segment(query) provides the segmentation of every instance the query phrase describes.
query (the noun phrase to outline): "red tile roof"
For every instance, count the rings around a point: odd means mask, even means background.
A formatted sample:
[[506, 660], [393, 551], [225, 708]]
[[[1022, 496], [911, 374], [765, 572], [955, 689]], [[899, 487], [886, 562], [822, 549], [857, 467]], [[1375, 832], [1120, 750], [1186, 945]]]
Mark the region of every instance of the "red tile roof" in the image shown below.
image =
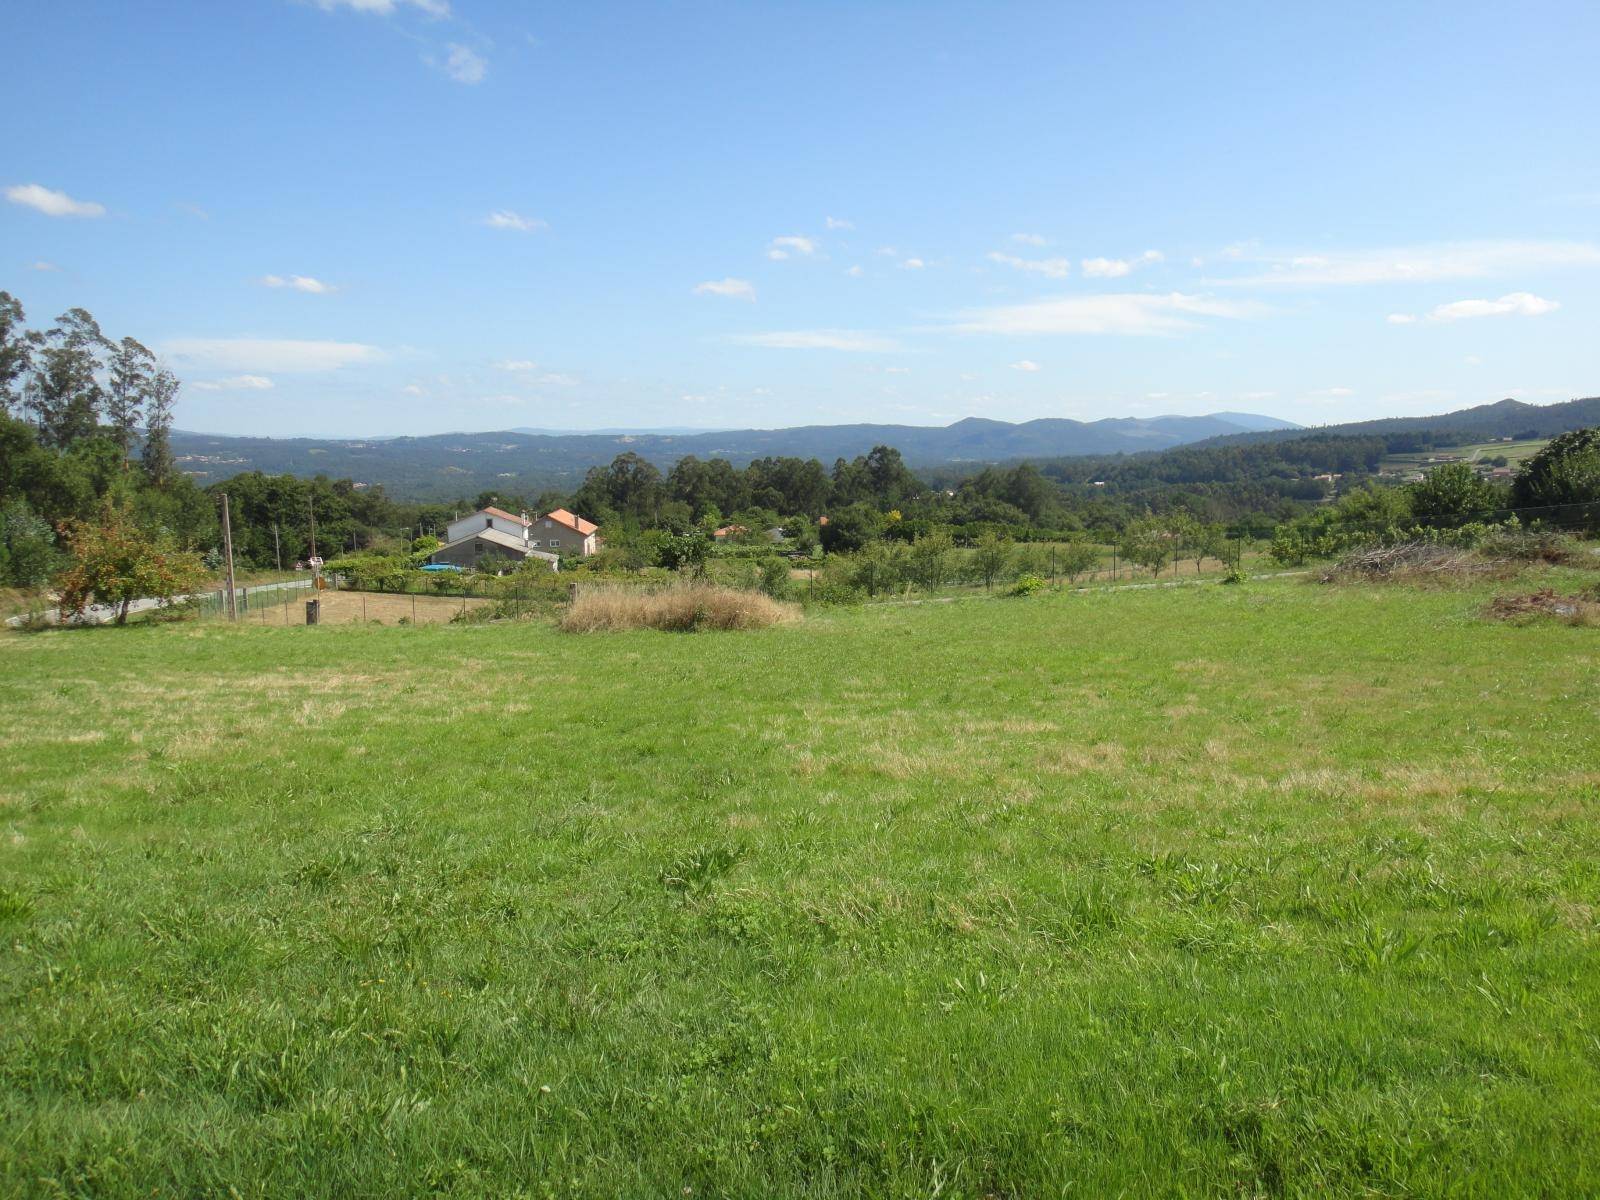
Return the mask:
[[546, 518], [557, 521], [585, 536], [595, 533], [599, 527], [595, 524], [564, 509], [557, 509], [544, 514]]
[[515, 515], [496, 507], [490, 506], [479, 511], [526, 527], [532, 523], [524, 516]]

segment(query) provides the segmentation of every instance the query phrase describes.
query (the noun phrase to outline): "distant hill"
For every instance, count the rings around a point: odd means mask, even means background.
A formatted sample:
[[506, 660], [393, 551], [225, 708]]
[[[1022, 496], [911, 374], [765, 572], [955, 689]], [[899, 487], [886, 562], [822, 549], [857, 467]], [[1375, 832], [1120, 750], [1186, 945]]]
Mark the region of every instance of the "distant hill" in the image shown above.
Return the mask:
[[606, 463], [621, 452], [634, 451], [665, 470], [684, 456], [723, 457], [740, 466], [763, 456], [815, 457], [826, 463], [863, 454], [880, 444], [896, 447], [912, 467], [1082, 455], [1156, 451], [1224, 436], [1299, 429], [1293, 423], [1255, 414], [1113, 418], [1090, 422], [1056, 418], [1014, 423], [971, 417], [945, 427], [875, 424], [833, 425], [713, 432], [500, 432], [358, 439], [258, 438], [175, 432], [172, 444], [180, 466], [204, 485], [247, 471], [342, 477], [385, 486], [392, 494], [418, 499], [445, 499], [491, 489], [528, 492], [574, 486], [591, 466]]
[[1546, 438], [1574, 429], [1600, 425], [1600, 396], [1547, 405], [1533, 405], [1510, 399], [1439, 415], [1371, 420], [1286, 431], [1255, 431], [1244, 434], [1229, 434], [1202, 442], [1206, 445], [1271, 440], [1314, 434], [1346, 436], [1386, 436], [1413, 434], [1424, 440], [1446, 445], [1442, 438], [1464, 443], [1493, 438], [1516, 437]]

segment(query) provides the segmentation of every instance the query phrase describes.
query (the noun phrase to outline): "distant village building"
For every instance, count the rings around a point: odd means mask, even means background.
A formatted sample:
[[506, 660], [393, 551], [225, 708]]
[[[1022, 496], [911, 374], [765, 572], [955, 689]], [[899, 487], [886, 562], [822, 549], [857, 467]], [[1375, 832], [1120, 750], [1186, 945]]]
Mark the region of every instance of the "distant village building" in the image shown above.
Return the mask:
[[592, 554], [597, 546], [598, 527], [560, 508], [534, 521], [526, 513], [516, 514], [491, 506], [454, 520], [447, 526], [445, 544], [429, 556], [429, 563], [479, 569], [515, 566], [530, 558], [549, 563], [551, 570], [558, 570], [562, 553]]
[[720, 527], [713, 531], [713, 539], [720, 543], [727, 542], [749, 532], [746, 526], [731, 524]]

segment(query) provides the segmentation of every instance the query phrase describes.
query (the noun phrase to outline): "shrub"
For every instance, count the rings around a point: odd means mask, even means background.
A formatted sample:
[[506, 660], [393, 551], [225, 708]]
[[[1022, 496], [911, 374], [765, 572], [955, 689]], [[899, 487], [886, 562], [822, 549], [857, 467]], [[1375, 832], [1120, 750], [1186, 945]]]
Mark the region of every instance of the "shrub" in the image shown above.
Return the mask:
[[560, 628], [567, 632], [586, 632], [649, 629], [668, 631], [726, 630], [754, 629], [799, 620], [798, 609], [758, 592], [738, 590], [705, 583], [691, 583], [658, 590], [646, 590], [612, 586], [581, 589], [561, 619]]
[[1010, 594], [1014, 596], [1031, 596], [1045, 589], [1048, 585], [1046, 580], [1038, 574], [1026, 573], [1019, 576], [1012, 587]]
[[1236, 566], [1232, 568], [1222, 577], [1221, 582], [1227, 585], [1239, 585], [1248, 582], [1248, 575], [1240, 568]]
[[792, 592], [792, 583], [789, 564], [786, 560], [775, 555], [770, 555], [759, 562], [760, 578], [758, 583], [759, 591], [776, 600], [787, 600]]

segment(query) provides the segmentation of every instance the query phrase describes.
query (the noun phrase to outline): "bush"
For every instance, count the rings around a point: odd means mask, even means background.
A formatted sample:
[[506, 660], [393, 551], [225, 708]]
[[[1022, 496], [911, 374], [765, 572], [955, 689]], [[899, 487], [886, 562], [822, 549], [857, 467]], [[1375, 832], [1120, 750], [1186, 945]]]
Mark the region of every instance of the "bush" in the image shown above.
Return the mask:
[[799, 620], [797, 607], [781, 603], [759, 592], [744, 591], [703, 583], [691, 583], [658, 590], [646, 590], [612, 586], [580, 590], [559, 624], [565, 632], [587, 632], [649, 629], [684, 632], [702, 630], [748, 630]]
[[1221, 582], [1227, 585], [1240, 585], [1245, 583], [1249, 580], [1247, 575], [1240, 567], [1233, 567], [1222, 577]]
[[1010, 594], [1014, 596], [1031, 596], [1045, 589], [1048, 585], [1046, 580], [1038, 574], [1026, 573], [1019, 576], [1012, 588]]
[[760, 574], [758, 585], [760, 591], [776, 600], [787, 600], [791, 595], [793, 590], [789, 564], [786, 560], [775, 555], [770, 555], [759, 562]]

